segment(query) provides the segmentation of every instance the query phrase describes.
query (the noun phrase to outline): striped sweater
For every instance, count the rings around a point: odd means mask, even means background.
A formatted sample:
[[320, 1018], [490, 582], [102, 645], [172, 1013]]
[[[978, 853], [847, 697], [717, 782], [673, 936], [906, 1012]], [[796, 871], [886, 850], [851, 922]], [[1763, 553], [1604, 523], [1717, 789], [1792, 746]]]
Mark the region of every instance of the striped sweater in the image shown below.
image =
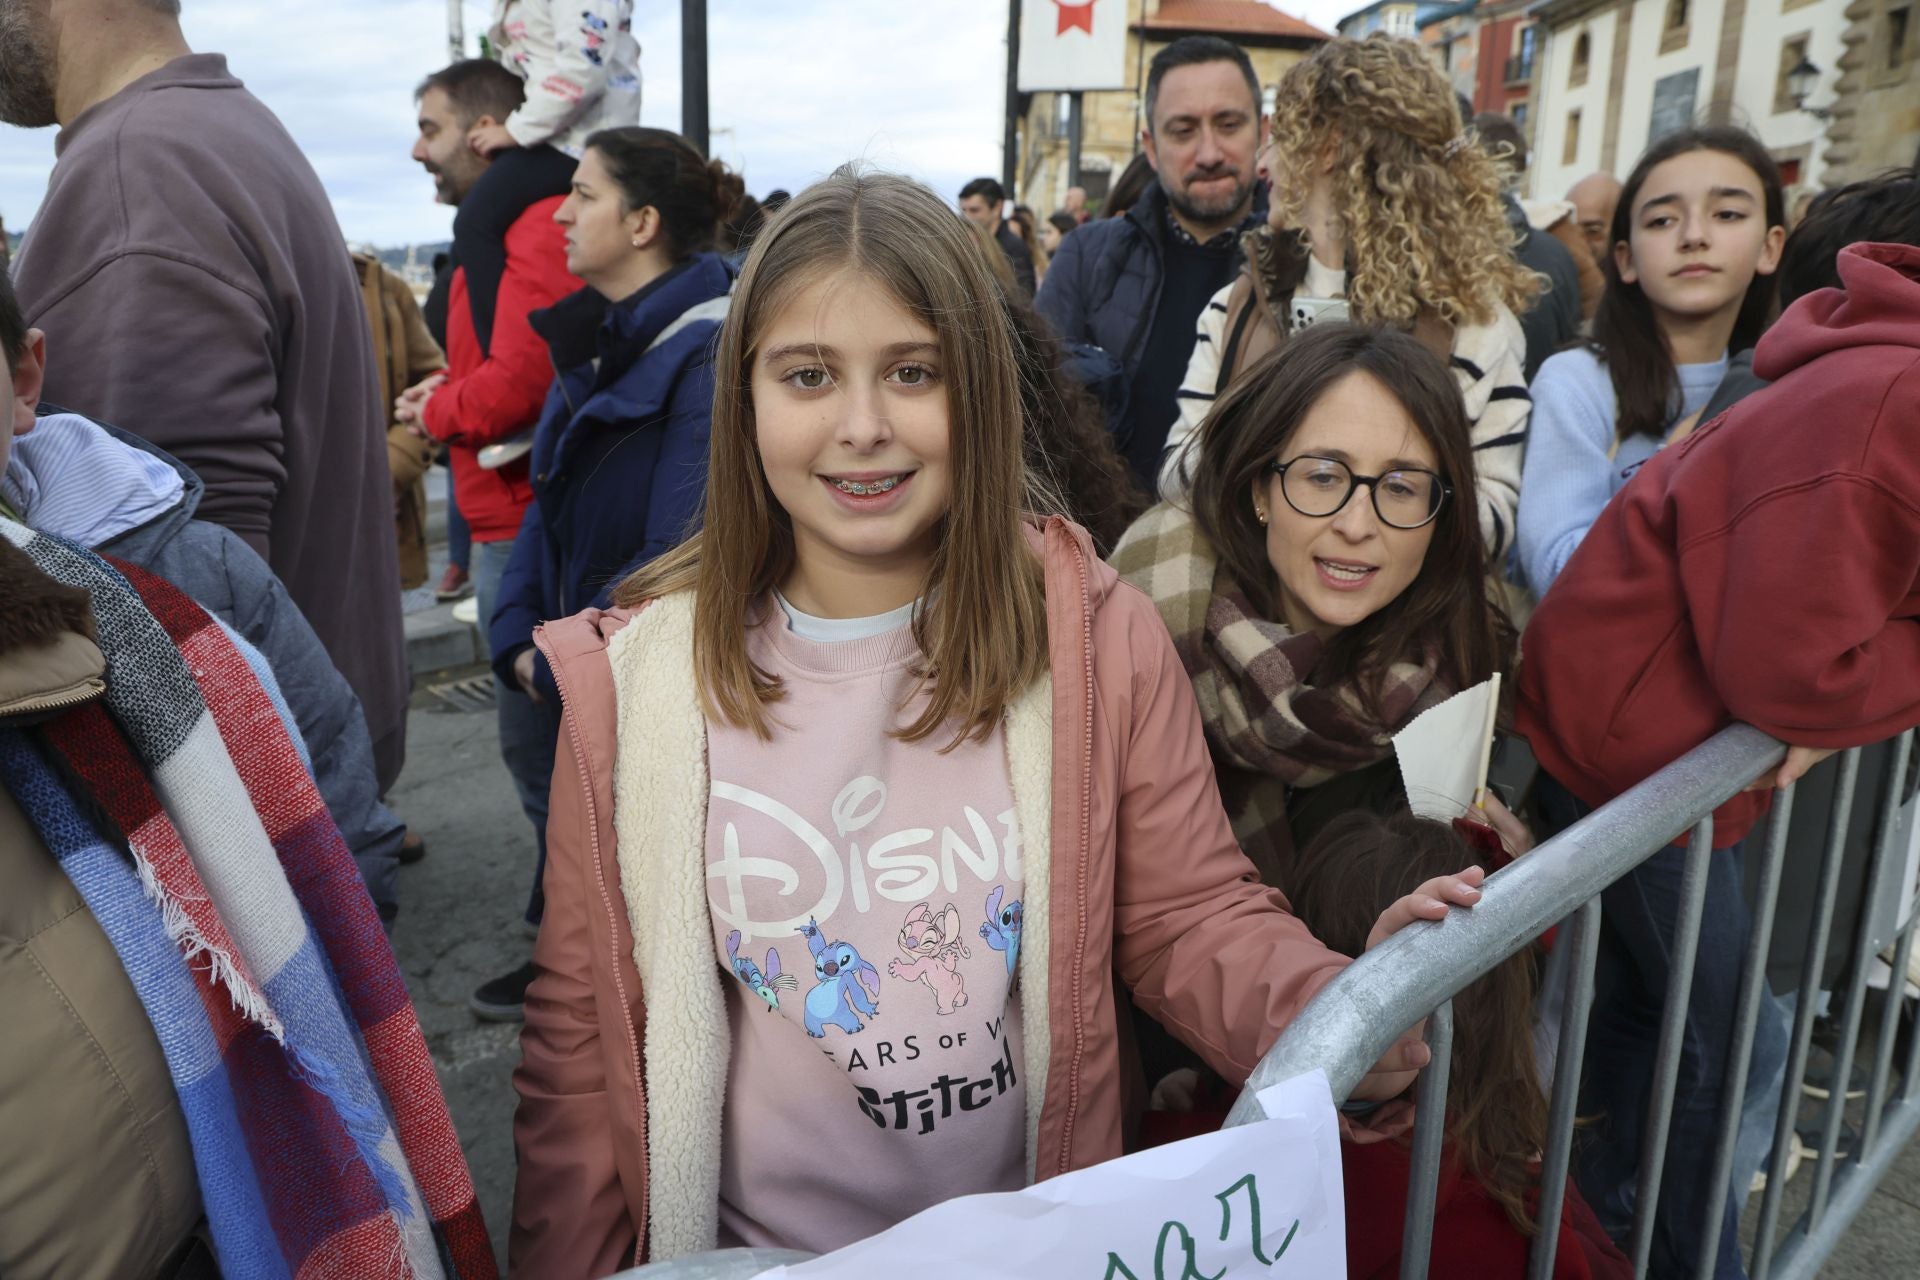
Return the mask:
[[[1465, 402], [1475, 454], [1480, 520], [1491, 563], [1499, 563], [1512, 542], [1531, 401], [1524, 376], [1525, 341], [1519, 323], [1509, 310], [1502, 306], [1492, 324], [1457, 328], [1450, 361]], [[1190, 453], [1197, 457], [1200, 425], [1211, 408], [1218, 382], [1230, 285], [1211, 299], [1199, 318], [1194, 350], [1178, 394], [1179, 417], [1169, 432], [1160, 478], [1160, 496], [1169, 502], [1183, 499], [1190, 485]]]

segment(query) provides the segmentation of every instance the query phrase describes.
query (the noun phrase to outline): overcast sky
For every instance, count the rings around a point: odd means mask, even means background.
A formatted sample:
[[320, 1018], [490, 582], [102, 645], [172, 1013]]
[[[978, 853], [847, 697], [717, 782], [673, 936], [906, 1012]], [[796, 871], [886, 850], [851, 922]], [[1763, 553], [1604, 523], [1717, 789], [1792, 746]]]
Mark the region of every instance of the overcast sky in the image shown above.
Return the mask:
[[[915, 174], [951, 196], [969, 177], [1000, 172], [1006, 6], [998, 0], [708, 0], [713, 152], [743, 170], [751, 192], [800, 187], [853, 157]], [[447, 61], [445, 0], [337, 0], [295, 7], [249, 0], [183, 0], [183, 26], [195, 50], [225, 52], [235, 72], [280, 116], [316, 167], [349, 240], [394, 245], [446, 238], [452, 211], [433, 205], [431, 182], [407, 156], [414, 135], [411, 90], [422, 76]], [[642, 44], [643, 123], [676, 130], [680, 122], [680, 4], [673, 0], [636, 0], [636, 28]], [[10, 229], [23, 229], [38, 204], [53, 157], [54, 129], [28, 132], [0, 125], [0, 214]], [[1282, 0], [1278, 7], [1328, 29], [1363, 0]], [[474, 48], [492, 7], [484, 0], [467, 0], [468, 48]]]

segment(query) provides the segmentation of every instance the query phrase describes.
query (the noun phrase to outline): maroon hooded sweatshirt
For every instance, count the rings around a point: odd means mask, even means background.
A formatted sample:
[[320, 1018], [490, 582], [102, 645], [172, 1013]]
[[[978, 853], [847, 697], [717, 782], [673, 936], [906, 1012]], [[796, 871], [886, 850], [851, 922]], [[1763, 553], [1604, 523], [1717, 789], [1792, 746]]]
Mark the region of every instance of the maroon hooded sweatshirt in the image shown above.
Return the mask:
[[[1603, 804], [1735, 721], [1796, 745], [1839, 749], [1871, 743], [1920, 723], [1920, 247], [1861, 243], [1838, 255], [1842, 287], [1802, 297], [1761, 340], [1754, 371], [1773, 383], [1649, 461], [1610, 503], [1534, 614], [1524, 639], [1517, 721], [1545, 771], [1588, 804]], [[1741, 841], [1770, 803], [1769, 793], [1745, 793], [1715, 811], [1715, 847]]]

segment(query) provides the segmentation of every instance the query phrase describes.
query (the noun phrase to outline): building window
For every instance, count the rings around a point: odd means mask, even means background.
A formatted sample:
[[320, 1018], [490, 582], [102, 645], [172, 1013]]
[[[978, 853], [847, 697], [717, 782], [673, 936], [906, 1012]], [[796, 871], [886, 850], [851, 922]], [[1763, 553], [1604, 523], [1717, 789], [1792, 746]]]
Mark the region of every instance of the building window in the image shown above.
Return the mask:
[[1588, 32], [1582, 31], [1578, 36], [1573, 47], [1572, 64], [1568, 87], [1575, 88], [1586, 85], [1589, 76], [1591, 57], [1591, 40]]
[[1511, 106], [1509, 112], [1510, 117], [1517, 128], [1524, 134], [1526, 129], [1528, 116], [1528, 103], [1519, 101]]
[[1668, 0], [1659, 48], [1661, 55], [1686, 47], [1689, 37], [1690, 0]]
[[1510, 84], [1522, 83], [1531, 80], [1536, 46], [1536, 28], [1530, 25], [1520, 31], [1513, 56], [1508, 58], [1505, 67], [1505, 83]]
[[1581, 119], [1581, 110], [1575, 109], [1568, 112], [1563, 143], [1561, 164], [1566, 165], [1574, 165], [1578, 159]]
[[1910, 9], [1906, 6], [1888, 9], [1887, 18], [1887, 32], [1885, 46], [1886, 68], [1890, 70], [1898, 69], [1905, 61], [1905, 48], [1908, 39], [1910, 19]]
[[1803, 33], [1785, 40], [1782, 44], [1774, 89], [1772, 110], [1776, 114], [1795, 111], [1799, 105], [1794, 101], [1790, 80], [1790, 72], [1807, 55], [1809, 44], [1809, 34]]
[[1700, 67], [1660, 78], [1654, 83], [1648, 145], [1671, 133], [1694, 125]]

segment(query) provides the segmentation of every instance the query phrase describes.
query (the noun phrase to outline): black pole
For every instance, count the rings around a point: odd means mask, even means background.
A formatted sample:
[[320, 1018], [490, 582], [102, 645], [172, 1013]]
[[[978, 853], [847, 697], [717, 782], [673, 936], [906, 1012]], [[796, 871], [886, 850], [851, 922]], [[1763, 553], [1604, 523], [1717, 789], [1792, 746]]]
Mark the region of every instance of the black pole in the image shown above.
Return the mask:
[[703, 156], [709, 153], [709, 118], [707, 12], [706, 0], [682, 0], [683, 45], [682, 74], [683, 79], [682, 134]]
[[1069, 93], [1069, 126], [1068, 185], [1074, 187], [1082, 186], [1083, 94], [1080, 90]]
[[1021, 0], [1010, 0], [1007, 46], [1006, 96], [1004, 128], [1002, 184], [1010, 200], [1015, 199], [1018, 159], [1018, 124], [1020, 97], [1018, 86], [1018, 70], [1021, 17]]

